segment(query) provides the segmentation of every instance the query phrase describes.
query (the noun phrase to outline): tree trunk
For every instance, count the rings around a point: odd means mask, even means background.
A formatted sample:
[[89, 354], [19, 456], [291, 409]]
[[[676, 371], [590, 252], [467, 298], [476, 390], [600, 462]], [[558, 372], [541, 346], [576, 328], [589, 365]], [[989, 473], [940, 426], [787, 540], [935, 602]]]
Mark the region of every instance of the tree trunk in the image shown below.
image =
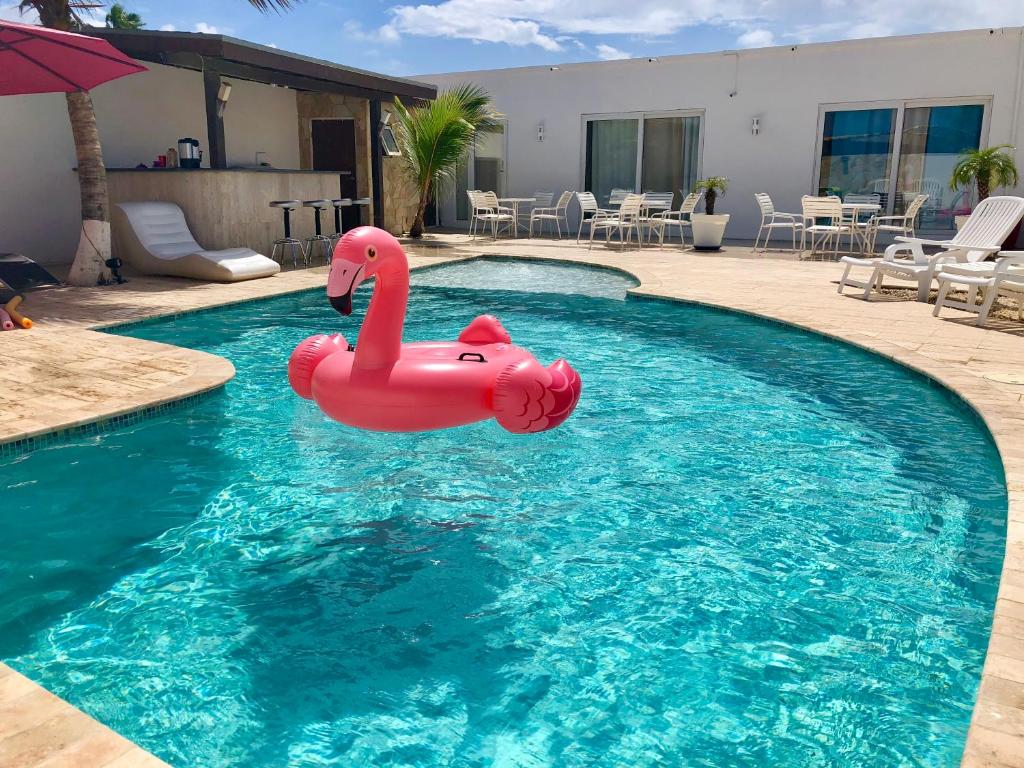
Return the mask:
[[421, 238], [425, 229], [425, 210], [429, 200], [430, 185], [428, 181], [422, 188], [417, 208], [417, 212], [413, 223], [410, 230], [410, 237], [416, 239]]
[[111, 278], [105, 263], [110, 257], [110, 229], [106, 175], [93, 104], [90, 95], [86, 92], [66, 93], [67, 106], [75, 145], [81, 198], [82, 228], [78, 248], [68, 278], [69, 284], [79, 286], [92, 286], [105, 283]]
[[708, 215], [713, 215], [717, 194], [714, 190], [710, 189], [705, 192], [705, 213]]
[[989, 196], [990, 190], [989, 182], [979, 178], [977, 182], [978, 203], [984, 200]]

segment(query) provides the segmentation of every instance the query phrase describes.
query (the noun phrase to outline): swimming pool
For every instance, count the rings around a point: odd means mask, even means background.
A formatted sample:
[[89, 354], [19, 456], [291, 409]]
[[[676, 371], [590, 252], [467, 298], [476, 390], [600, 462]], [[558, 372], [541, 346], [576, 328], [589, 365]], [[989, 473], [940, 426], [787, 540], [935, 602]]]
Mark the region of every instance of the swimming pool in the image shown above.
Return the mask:
[[[293, 345], [312, 332], [356, 329], [360, 317], [340, 318], [316, 291], [124, 329], [124, 333], [202, 349], [229, 357], [239, 372], [221, 393], [128, 427], [37, 450], [0, 464], [6, 502], [0, 513], [6, 546], [0, 552], [0, 658], [175, 765], [318, 766], [655, 766], [948, 765], [960, 754], [980, 673], [1003, 552], [1006, 498], [998, 457], [985, 432], [958, 401], [912, 373], [855, 349], [777, 325], [698, 307], [654, 301], [622, 301], [626, 281], [612, 274], [569, 267], [476, 262], [416, 275], [406, 338], [452, 338], [476, 313], [495, 311], [516, 340], [546, 362], [563, 354], [584, 377], [584, 395], [574, 416], [556, 431], [525, 437], [508, 434], [492, 422], [426, 435], [371, 435], [336, 425], [289, 392], [282, 368]], [[592, 295], [540, 293], [551, 285]]]

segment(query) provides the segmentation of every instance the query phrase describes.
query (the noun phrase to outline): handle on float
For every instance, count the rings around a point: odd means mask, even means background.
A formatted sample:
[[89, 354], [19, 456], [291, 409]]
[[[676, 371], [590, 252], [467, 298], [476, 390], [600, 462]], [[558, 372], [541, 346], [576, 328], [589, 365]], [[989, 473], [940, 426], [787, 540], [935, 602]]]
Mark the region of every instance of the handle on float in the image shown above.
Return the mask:
[[19, 295], [12, 298], [3, 308], [8, 315], [11, 321], [25, 329], [30, 329], [33, 324], [31, 320], [18, 312], [17, 307], [23, 302], [23, 297]]

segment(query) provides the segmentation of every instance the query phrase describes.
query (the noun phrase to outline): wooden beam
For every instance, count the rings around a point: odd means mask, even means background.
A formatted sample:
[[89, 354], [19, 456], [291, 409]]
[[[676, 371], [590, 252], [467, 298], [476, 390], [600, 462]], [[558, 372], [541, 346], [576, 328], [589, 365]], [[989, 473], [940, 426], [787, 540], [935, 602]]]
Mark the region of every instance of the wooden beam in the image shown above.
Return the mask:
[[218, 111], [218, 97], [221, 84], [221, 74], [218, 70], [211, 68], [205, 68], [203, 74], [207, 123], [209, 162], [210, 168], [223, 169], [227, 167], [225, 134], [223, 117]]
[[380, 228], [384, 227], [383, 193], [382, 154], [380, 131], [382, 114], [381, 100], [377, 99], [369, 101], [369, 124], [368, 128], [370, 132], [371, 190], [373, 213], [373, 226]]

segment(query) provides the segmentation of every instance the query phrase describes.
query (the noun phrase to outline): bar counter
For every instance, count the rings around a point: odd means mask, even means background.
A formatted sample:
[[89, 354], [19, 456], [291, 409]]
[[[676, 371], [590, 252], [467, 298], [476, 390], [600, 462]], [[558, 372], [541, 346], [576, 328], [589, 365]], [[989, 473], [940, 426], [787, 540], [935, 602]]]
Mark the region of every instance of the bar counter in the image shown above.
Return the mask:
[[[213, 250], [244, 246], [270, 256], [273, 240], [283, 236], [282, 210], [269, 207], [269, 201], [284, 199], [308, 200], [337, 198], [340, 193], [340, 176], [337, 172], [259, 168], [213, 169], [107, 168], [110, 203], [142, 201], [167, 201], [177, 203], [183, 210], [188, 224], [197, 241], [205, 248]], [[302, 238], [314, 232], [314, 211], [310, 208], [300, 208], [292, 213], [292, 236]], [[334, 231], [333, 209], [322, 212], [323, 232], [328, 234]]]

